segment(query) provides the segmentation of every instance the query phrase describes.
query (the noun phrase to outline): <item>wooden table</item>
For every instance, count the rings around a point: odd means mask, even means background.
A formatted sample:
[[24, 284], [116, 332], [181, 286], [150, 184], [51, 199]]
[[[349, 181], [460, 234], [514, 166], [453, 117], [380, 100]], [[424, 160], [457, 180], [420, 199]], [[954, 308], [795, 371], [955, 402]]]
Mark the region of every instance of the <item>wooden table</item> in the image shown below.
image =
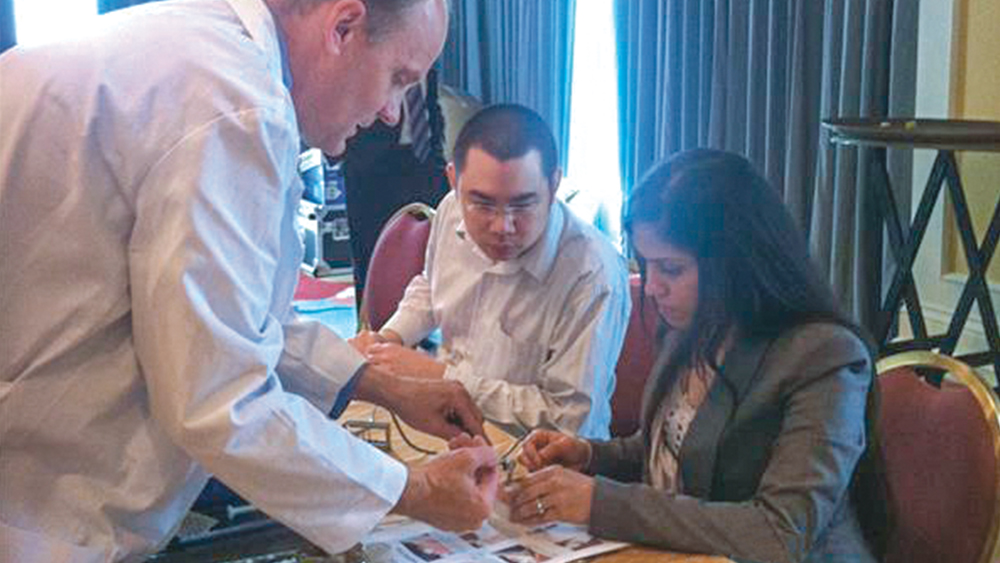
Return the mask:
[[[418, 448], [439, 453], [448, 449], [445, 441], [412, 429], [400, 420], [398, 429], [391, 421], [391, 417], [387, 411], [362, 402], [352, 402], [339, 419], [343, 423], [350, 421], [385, 425], [389, 428], [388, 435], [390, 447], [388, 451], [392, 456], [407, 464], [419, 463], [429, 458], [431, 454], [421, 452], [407, 444], [407, 440]], [[609, 554], [598, 556], [591, 561], [599, 563], [733, 563], [729, 558], [714, 556], [684, 554], [637, 547], [630, 547]], [[512, 437], [495, 426], [486, 424], [487, 435], [499, 455], [507, 451], [514, 441]], [[380, 428], [369, 432], [369, 437], [381, 440], [385, 438], [385, 430]]]

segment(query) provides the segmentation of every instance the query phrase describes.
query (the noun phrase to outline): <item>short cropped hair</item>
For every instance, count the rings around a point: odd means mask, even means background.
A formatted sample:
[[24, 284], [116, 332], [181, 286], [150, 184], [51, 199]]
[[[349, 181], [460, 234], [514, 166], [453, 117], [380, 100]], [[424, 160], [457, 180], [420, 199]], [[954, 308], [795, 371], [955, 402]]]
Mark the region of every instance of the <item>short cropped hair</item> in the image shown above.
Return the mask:
[[464, 168], [469, 150], [474, 147], [479, 148], [494, 158], [504, 161], [525, 156], [532, 150], [537, 150], [541, 158], [542, 174], [550, 182], [558, 166], [558, 154], [555, 141], [550, 128], [538, 113], [524, 106], [516, 104], [497, 104], [483, 109], [474, 115], [461, 129], [454, 146], [454, 163], [459, 176]]
[[[368, 24], [366, 29], [371, 37], [378, 37], [395, 28], [400, 22], [402, 13], [412, 7], [428, 0], [362, 0], [368, 12]], [[288, 0], [286, 5], [290, 8], [302, 12], [306, 12], [320, 4], [339, 0]]]

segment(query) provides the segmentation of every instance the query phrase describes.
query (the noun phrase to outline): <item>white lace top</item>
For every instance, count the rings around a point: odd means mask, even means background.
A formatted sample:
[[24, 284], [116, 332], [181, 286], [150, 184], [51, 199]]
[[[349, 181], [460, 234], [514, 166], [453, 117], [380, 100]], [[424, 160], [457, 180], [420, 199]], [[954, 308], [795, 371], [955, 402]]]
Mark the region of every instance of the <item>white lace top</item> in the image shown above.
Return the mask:
[[715, 372], [706, 368], [696, 370], [690, 370], [679, 378], [658, 409], [652, 424], [651, 454], [649, 460], [649, 472], [651, 484], [655, 488], [671, 492], [679, 492], [683, 489], [679, 469], [679, 456], [683, 442], [690, 426], [714, 381]]

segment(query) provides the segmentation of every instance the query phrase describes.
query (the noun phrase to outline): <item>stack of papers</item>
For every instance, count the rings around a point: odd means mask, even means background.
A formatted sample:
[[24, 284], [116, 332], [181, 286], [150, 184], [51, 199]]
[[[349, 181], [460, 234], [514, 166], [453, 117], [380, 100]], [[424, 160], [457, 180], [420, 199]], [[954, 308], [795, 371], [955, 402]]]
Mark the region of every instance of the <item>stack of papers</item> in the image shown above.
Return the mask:
[[590, 536], [583, 527], [561, 523], [555, 523], [533, 528], [525, 528], [494, 517], [478, 530], [462, 533], [443, 532], [423, 523], [403, 518], [388, 519], [365, 538], [363, 545], [368, 563], [461, 563], [477, 562], [498, 563], [563, 563], [620, 549], [629, 544], [604, 540]]

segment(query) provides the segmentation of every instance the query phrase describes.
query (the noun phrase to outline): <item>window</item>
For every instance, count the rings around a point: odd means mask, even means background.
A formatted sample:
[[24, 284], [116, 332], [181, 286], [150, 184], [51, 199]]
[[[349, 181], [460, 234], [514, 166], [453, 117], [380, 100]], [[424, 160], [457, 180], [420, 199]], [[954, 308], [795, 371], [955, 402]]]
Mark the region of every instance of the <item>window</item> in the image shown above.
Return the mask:
[[22, 45], [32, 45], [51, 41], [69, 35], [73, 35], [93, 20], [97, 14], [97, 0], [14, 0], [14, 9], [17, 44]]
[[616, 245], [620, 245], [620, 218], [622, 195], [619, 157], [618, 105], [613, 8], [613, 0], [588, 0], [577, 2], [576, 11], [568, 165], [568, 174], [563, 180], [559, 196], [568, 201], [571, 208], [584, 219], [592, 221], [608, 234]]

